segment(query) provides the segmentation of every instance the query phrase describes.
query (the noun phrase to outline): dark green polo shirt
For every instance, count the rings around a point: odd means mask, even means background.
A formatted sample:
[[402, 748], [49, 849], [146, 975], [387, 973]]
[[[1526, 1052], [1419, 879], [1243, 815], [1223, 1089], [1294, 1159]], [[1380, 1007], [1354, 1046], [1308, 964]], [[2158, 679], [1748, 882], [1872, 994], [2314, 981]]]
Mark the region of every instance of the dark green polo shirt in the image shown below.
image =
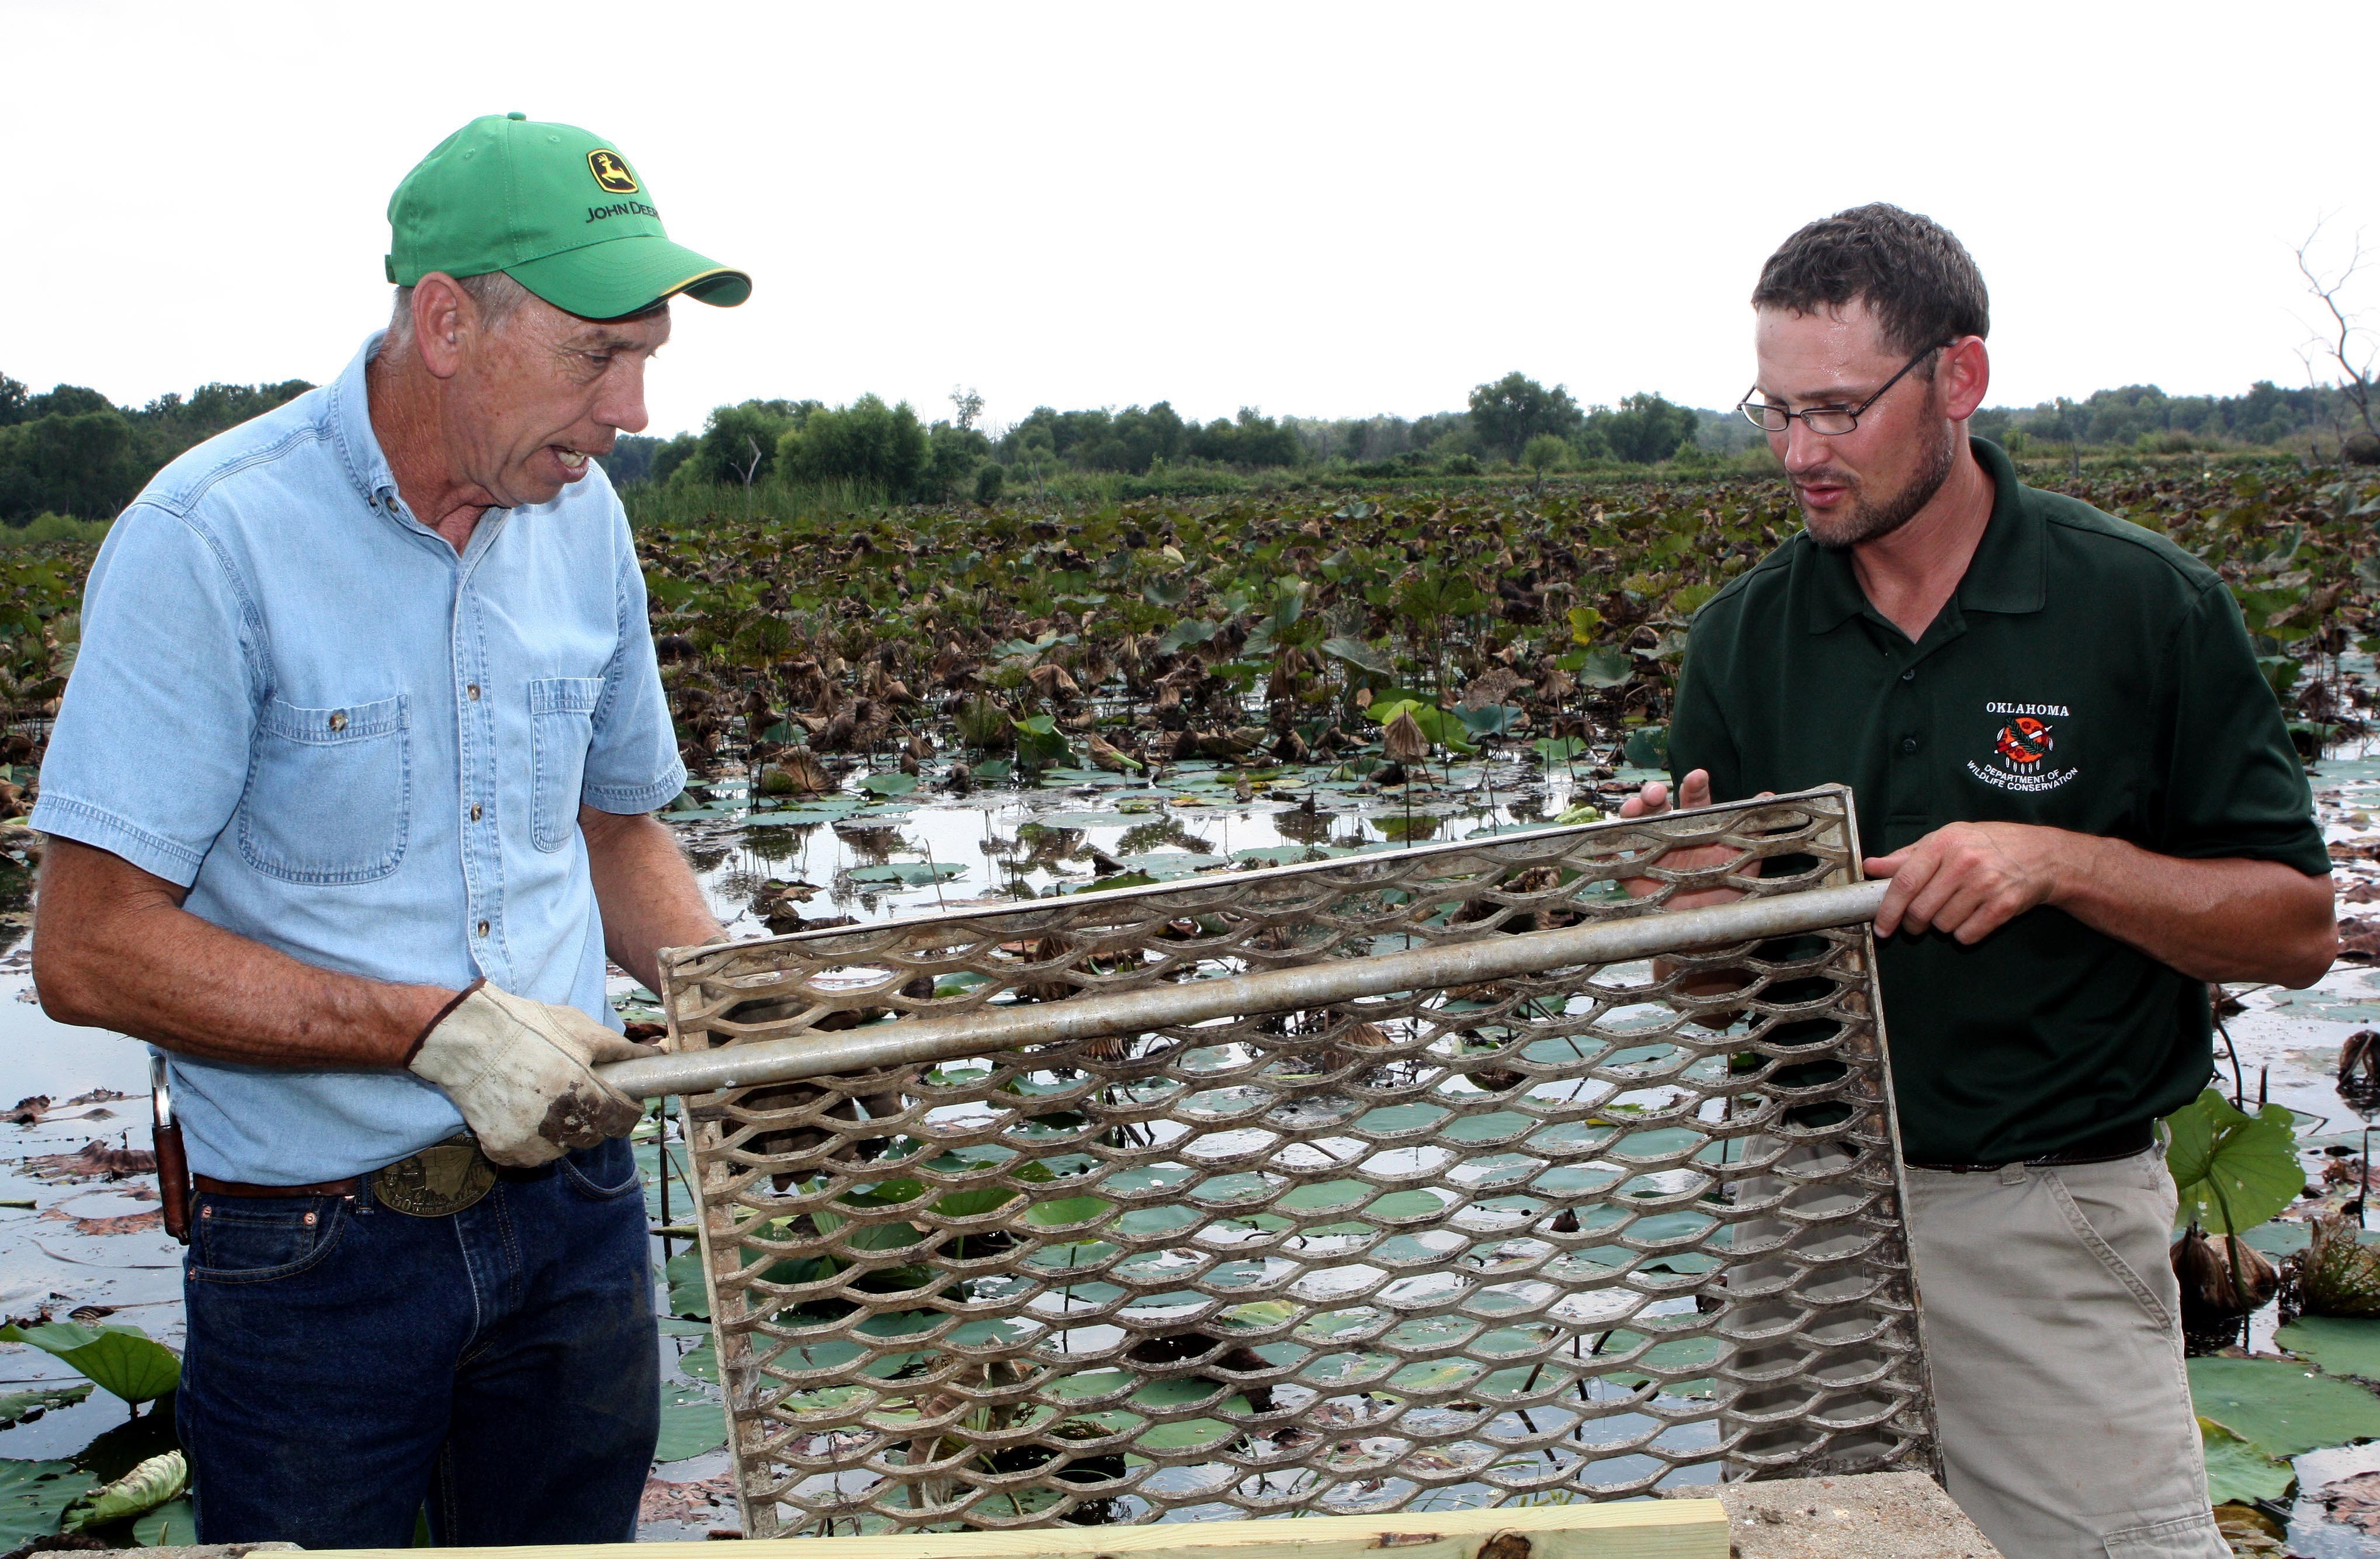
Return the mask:
[[[1915, 645], [1867, 603], [1845, 554], [1796, 536], [1713, 598], [1694, 622], [1669, 745], [1675, 772], [1707, 768], [1718, 801], [1839, 781], [1852, 785], [1864, 852], [1886, 855], [1955, 820], [2006, 820], [2117, 838], [2172, 857], [2279, 860], [2313, 876], [2330, 868], [2306, 780], [2230, 594], [2215, 574], [2159, 536], [2067, 497], [2022, 487], [2005, 453], [1979, 439], [1971, 447], [1998, 489], [1989, 526], [1953, 598]], [[2171, 1112], [2204, 1088], [2213, 1067], [2205, 986], [2055, 909], [2040, 908], [1968, 948], [1937, 932], [1896, 937], [1879, 951], [1879, 970], [1905, 1154], [1919, 1161], [1999, 1162], [2039, 1156]]]

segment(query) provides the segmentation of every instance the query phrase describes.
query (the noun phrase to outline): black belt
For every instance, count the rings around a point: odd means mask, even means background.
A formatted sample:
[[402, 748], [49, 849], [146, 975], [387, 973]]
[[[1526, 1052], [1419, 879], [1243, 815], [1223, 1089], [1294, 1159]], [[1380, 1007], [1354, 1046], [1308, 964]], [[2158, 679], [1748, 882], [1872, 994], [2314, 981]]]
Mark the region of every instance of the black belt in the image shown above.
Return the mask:
[[1906, 1160], [1907, 1167], [1956, 1174], [1992, 1172], [2007, 1167], [2010, 1162], [2021, 1162], [2028, 1166], [2053, 1167], [2112, 1162], [2134, 1156], [2148, 1150], [2155, 1142], [2153, 1125], [2145, 1122], [2091, 1137], [2068, 1149], [2027, 1160], [1995, 1163], [1949, 1163]]

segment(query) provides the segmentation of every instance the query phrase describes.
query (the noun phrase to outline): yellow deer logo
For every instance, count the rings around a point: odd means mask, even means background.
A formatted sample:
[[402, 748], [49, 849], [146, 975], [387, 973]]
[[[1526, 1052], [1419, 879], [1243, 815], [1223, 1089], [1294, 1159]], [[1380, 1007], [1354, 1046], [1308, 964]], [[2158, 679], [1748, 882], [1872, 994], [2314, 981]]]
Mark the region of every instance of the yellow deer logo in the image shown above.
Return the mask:
[[625, 163], [616, 153], [609, 150], [600, 149], [588, 152], [588, 163], [592, 175], [600, 187], [608, 192], [615, 194], [633, 194], [638, 192], [639, 186]]

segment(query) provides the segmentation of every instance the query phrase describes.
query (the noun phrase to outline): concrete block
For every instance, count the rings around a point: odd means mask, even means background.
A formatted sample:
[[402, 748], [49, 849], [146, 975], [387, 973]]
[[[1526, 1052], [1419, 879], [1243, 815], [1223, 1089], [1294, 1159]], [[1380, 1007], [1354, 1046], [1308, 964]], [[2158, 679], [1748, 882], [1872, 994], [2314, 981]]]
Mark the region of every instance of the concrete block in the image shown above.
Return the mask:
[[1717, 1497], [1728, 1512], [1733, 1559], [2002, 1559], [1999, 1553], [1931, 1478], [1920, 1472], [1907, 1471], [1732, 1483], [1672, 1490], [1676, 1497]]

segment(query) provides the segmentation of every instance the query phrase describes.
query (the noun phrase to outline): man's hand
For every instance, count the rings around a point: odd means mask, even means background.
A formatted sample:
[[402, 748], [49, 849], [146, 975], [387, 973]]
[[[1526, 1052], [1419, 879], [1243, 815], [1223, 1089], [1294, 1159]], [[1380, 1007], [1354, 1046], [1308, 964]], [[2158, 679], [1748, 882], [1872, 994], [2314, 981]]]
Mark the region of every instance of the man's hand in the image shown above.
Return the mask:
[[[1672, 810], [1670, 787], [1663, 780], [1648, 781], [1619, 809], [1621, 819], [1634, 819], [1660, 815]], [[1663, 868], [1688, 871], [1729, 863], [1737, 853], [1723, 844], [1669, 851], [1658, 859]], [[1684, 776], [1676, 792], [1675, 802], [1680, 808], [1694, 809], [1713, 804], [1708, 772], [1696, 768]], [[1708, 888], [1678, 893], [1667, 901], [1666, 908], [1682, 910], [1734, 901], [1743, 896], [1740, 889]], [[1633, 897], [1649, 897], [1669, 885], [1652, 877], [1623, 878], [1621, 888]]]
[[634, 1130], [642, 1116], [640, 1104], [594, 1076], [592, 1066], [651, 1054], [572, 1006], [534, 1002], [481, 982], [475, 984], [422, 1037], [408, 1070], [441, 1087], [460, 1110], [489, 1159], [500, 1165], [528, 1168]]
[[2072, 868], [2082, 836], [2046, 827], [1996, 822], [1949, 824], [1894, 854], [1864, 862], [1867, 876], [1892, 879], [1874, 922], [1876, 935], [1887, 938], [1904, 929], [1915, 934], [1938, 929], [1963, 945], [1973, 945], [2021, 914], [2055, 900], [2060, 895], [2065, 873]]
[[2048, 905], [2192, 978], [2213, 982], [2263, 981], [2298, 988], [2313, 984], [2329, 969], [2337, 950], [2331, 883], [2327, 875], [2307, 875], [2282, 862], [2247, 858], [2185, 859], [2158, 854], [2123, 840], [2041, 826], [1996, 823], [1952, 823], [1890, 855], [1865, 862], [1866, 874], [1892, 881], [1874, 923], [1878, 937], [1937, 929], [1972, 946], [2022, 913]]

